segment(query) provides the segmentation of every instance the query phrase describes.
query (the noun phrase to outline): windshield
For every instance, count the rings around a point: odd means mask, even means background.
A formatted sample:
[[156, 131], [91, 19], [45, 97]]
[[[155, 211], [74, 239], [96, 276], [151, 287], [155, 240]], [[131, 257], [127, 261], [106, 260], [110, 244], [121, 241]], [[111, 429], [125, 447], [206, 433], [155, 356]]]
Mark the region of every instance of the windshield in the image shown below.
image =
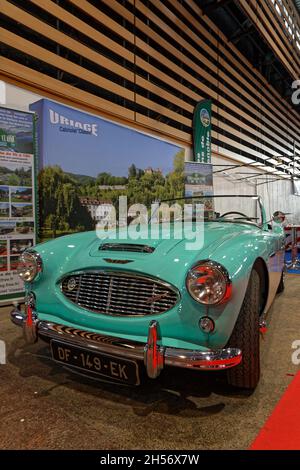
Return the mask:
[[160, 201], [152, 212], [150, 222], [164, 222], [169, 220], [174, 221], [196, 221], [200, 220], [209, 221], [242, 223], [254, 224], [260, 226], [263, 224], [263, 217], [260, 199], [258, 196], [250, 195], [217, 195], [213, 196], [200, 196], [186, 197]]

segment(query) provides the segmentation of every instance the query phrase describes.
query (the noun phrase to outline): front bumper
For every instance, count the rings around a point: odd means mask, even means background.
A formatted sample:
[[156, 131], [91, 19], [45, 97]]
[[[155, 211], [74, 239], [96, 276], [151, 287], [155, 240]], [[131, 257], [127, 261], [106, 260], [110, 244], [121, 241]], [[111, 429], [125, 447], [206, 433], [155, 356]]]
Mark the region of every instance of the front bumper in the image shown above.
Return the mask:
[[11, 313], [11, 319], [14, 324], [23, 327], [24, 335], [27, 342], [31, 343], [36, 341], [39, 337], [47, 341], [56, 340], [75, 345], [96, 351], [130, 359], [143, 361], [145, 365], [147, 373], [150, 378], [154, 378], [158, 377], [162, 369], [166, 366], [171, 366], [202, 370], [221, 370], [233, 367], [239, 364], [242, 359], [242, 353], [240, 349], [234, 348], [227, 348], [223, 349], [202, 351], [168, 347], [159, 345], [159, 325], [158, 321], [151, 321], [149, 325], [148, 334], [148, 339], [146, 344], [126, 339], [103, 335], [45, 321], [39, 321], [36, 312], [31, 312], [29, 322], [26, 313], [15, 307]]

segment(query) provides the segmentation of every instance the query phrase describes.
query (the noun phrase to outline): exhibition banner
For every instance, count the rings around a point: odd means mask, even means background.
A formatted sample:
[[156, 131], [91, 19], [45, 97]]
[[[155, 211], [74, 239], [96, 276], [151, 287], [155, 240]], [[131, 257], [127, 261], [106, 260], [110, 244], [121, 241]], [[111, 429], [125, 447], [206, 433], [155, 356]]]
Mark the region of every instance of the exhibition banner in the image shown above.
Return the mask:
[[35, 243], [36, 226], [35, 221], [35, 188], [34, 127], [34, 113], [25, 112], [1, 107], [0, 112], [0, 302], [15, 299], [23, 296], [24, 286], [17, 273], [17, 263], [19, 255], [27, 248], [32, 247]]
[[[46, 99], [33, 103], [29, 108], [37, 114], [37, 127], [39, 154], [39, 237], [41, 241], [80, 231], [93, 230], [106, 216], [112, 205], [116, 211], [118, 220], [118, 205], [120, 196], [127, 196], [128, 209], [133, 204], [145, 204], [149, 209], [153, 201], [184, 196], [184, 160], [185, 150], [175, 145], [95, 116]], [[128, 219], [135, 217], [135, 211], [128, 210]], [[129, 220], [123, 220], [125, 225]]]
[[211, 100], [201, 100], [195, 107], [193, 118], [193, 151], [194, 161], [198, 162], [209, 163], [211, 162]]

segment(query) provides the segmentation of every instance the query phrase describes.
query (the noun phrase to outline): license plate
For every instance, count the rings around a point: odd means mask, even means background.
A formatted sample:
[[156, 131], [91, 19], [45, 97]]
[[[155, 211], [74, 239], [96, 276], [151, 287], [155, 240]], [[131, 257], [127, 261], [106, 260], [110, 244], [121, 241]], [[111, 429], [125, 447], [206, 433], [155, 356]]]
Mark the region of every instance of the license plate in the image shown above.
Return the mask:
[[136, 361], [124, 359], [116, 356], [111, 356], [104, 353], [99, 353], [83, 348], [52, 340], [50, 344], [53, 359], [57, 362], [88, 372], [93, 375], [97, 375], [117, 381], [133, 385], [140, 385], [138, 363]]

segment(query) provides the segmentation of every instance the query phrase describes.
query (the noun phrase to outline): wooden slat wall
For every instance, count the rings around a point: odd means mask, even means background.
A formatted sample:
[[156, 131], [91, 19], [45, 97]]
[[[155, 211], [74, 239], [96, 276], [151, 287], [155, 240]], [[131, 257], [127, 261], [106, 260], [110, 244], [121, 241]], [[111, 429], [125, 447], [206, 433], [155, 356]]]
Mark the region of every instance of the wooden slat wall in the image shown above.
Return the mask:
[[[270, 162], [275, 162], [272, 157], [284, 156], [283, 160], [287, 163], [293, 158], [294, 148], [299, 161], [294, 166], [300, 169], [300, 145], [299, 116], [291, 106], [268, 84], [266, 80], [226, 38], [201, 10], [196, 0], [61, 0], [57, 2], [49, 0], [0, 0], [0, 38], [2, 57], [0, 61], [0, 76], [42, 94], [59, 98], [69, 103], [168, 138], [178, 143], [191, 145], [192, 114], [195, 103], [202, 98], [213, 98], [213, 142], [215, 150], [226, 155]], [[300, 61], [281, 34], [278, 20], [270, 15], [272, 6], [267, 2], [250, 1], [241, 4], [249, 16], [257, 21], [261, 28], [268, 27], [270, 34], [267, 39], [294, 77], [300, 69]]]

